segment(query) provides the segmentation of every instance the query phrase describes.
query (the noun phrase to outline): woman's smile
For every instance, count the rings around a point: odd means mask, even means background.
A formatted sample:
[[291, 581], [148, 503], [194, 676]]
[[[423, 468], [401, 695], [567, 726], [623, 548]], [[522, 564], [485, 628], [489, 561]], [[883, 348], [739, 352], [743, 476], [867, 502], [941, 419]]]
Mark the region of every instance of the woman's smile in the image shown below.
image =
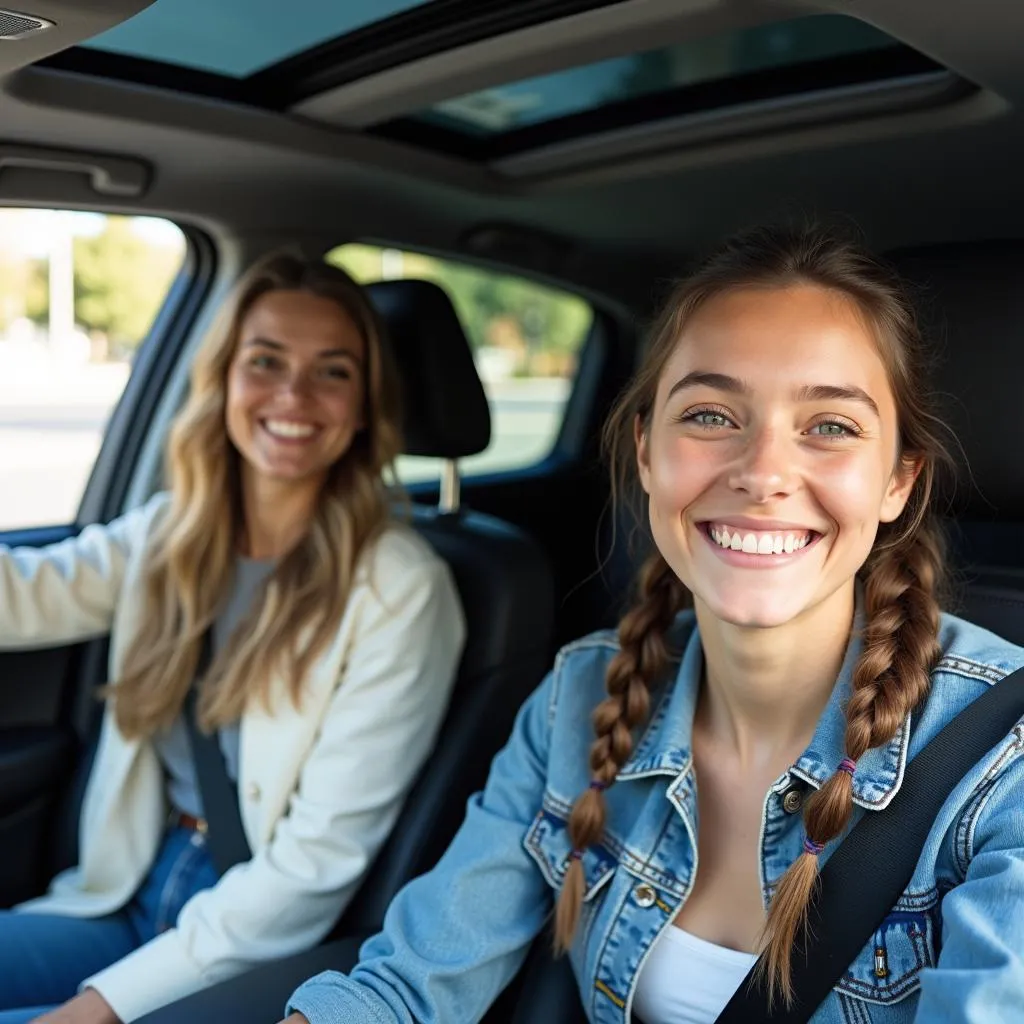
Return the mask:
[[896, 414], [876, 340], [851, 302], [816, 285], [738, 289], [709, 300], [687, 323], [662, 374], [647, 430], [638, 434], [637, 453], [655, 542], [696, 601], [721, 620], [740, 626], [776, 627], [802, 619], [812, 611], [822, 612], [834, 597], [845, 604], [856, 572], [870, 553], [880, 523], [898, 516], [913, 479], [898, 472]]
[[812, 530], [795, 527], [779, 527], [755, 529], [736, 524], [733, 520], [717, 520], [699, 523], [697, 529], [720, 558], [728, 564], [740, 568], [759, 569], [773, 569], [788, 566], [801, 557], [821, 539], [822, 534]]

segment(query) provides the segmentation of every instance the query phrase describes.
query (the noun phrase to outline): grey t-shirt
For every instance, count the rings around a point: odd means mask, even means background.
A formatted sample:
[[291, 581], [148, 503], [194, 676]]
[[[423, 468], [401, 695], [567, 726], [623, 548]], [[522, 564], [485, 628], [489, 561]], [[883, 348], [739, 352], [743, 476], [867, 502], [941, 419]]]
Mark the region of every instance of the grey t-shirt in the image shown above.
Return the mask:
[[[180, 714], [168, 732], [154, 736], [154, 746], [164, 766], [167, 780], [167, 794], [171, 806], [178, 811], [199, 818], [204, 816], [185, 720]], [[215, 651], [219, 651], [242, 619], [248, 612], [255, 595], [275, 566], [275, 560], [256, 560], [240, 557], [236, 564], [232, 586], [213, 627], [213, 643]], [[231, 779], [238, 782], [240, 725], [236, 722], [219, 730], [220, 746], [225, 758], [227, 771]]]

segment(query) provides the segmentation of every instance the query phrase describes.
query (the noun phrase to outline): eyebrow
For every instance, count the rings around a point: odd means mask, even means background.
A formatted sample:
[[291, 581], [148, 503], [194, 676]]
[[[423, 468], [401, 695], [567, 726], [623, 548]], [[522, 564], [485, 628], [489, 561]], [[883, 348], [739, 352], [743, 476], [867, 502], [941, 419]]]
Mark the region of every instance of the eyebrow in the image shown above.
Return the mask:
[[[354, 353], [345, 347], [319, 351], [316, 358], [329, 358], [346, 357], [358, 365], [362, 365], [362, 360]], [[257, 336], [244, 342], [244, 347], [262, 347], [281, 352], [287, 351], [287, 346], [279, 342]]]
[[[866, 406], [876, 417], [880, 417], [878, 406], [868, 393], [858, 386], [850, 384], [842, 385], [805, 385], [797, 390], [796, 401], [854, 401]], [[749, 384], [737, 378], [725, 374], [703, 371], [692, 371], [673, 384], [667, 397], [669, 399], [678, 392], [694, 387], [703, 386], [730, 393], [745, 395], [751, 394], [752, 390]]]

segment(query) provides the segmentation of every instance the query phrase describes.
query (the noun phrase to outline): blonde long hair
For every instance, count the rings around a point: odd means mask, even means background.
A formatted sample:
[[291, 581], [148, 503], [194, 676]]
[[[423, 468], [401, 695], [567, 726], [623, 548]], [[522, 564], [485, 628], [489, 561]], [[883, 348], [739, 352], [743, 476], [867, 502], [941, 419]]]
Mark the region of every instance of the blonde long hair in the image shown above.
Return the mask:
[[103, 691], [113, 700], [117, 726], [127, 738], [143, 738], [172, 725], [196, 676], [201, 642], [231, 584], [242, 523], [240, 457], [225, 431], [226, 382], [244, 318], [259, 298], [275, 289], [299, 290], [335, 301], [360, 328], [367, 350], [364, 403], [366, 425], [328, 474], [306, 534], [279, 562], [249, 614], [213, 662], [200, 685], [199, 721], [208, 731], [238, 719], [253, 695], [270, 708], [272, 678], [279, 673], [288, 680], [289, 697], [298, 706], [306, 673], [334, 636], [351, 591], [359, 556], [388, 523], [391, 495], [382, 475], [401, 450], [398, 383], [381, 323], [364, 291], [343, 269], [278, 253], [258, 262], [239, 282], [218, 323], [199, 350], [192, 368], [190, 395], [172, 428], [167, 449], [171, 501], [149, 540], [142, 623], [127, 652], [122, 677]]
[[[637, 418], [648, 428], [658, 382], [687, 322], [704, 303], [731, 289], [745, 286], [782, 287], [795, 283], [812, 283], [852, 298], [872, 326], [896, 404], [899, 430], [899, 459], [916, 461], [921, 467], [905, 509], [895, 522], [880, 525], [874, 547], [859, 574], [864, 590], [865, 629], [863, 649], [853, 671], [852, 695], [846, 707], [845, 755], [854, 761], [891, 740], [910, 712], [928, 696], [931, 672], [938, 658], [939, 601], [945, 566], [943, 538], [934, 517], [932, 492], [937, 473], [951, 464], [942, 437], [945, 428], [931, 411], [925, 351], [911, 304], [898, 277], [856, 243], [821, 226], [793, 229], [757, 229], [734, 237], [676, 289], [658, 322], [644, 364], [613, 410], [605, 428], [604, 443], [611, 460], [613, 496], [617, 499], [636, 487], [634, 427]], [[567, 827], [575, 852], [601, 840], [607, 815], [604, 793], [632, 752], [634, 732], [648, 718], [651, 690], [671, 662], [666, 633], [690, 595], [661, 554], [655, 551], [638, 574], [638, 599], [619, 624], [620, 650], [606, 672], [607, 697], [594, 711], [595, 740], [589, 756], [594, 785], [576, 799]], [[792, 998], [791, 957], [795, 945], [814, 940], [803, 931], [818, 875], [818, 856], [804, 851], [777, 882], [761, 944], [766, 954], [762, 966], [771, 997]], [[837, 770], [805, 804], [803, 819], [808, 841], [821, 847], [842, 835], [854, 811], [850, 772]], [[571, 858], [556, 909], [555, 946], [563, 951], [571, 945], [581, 910], [584, 881], [579, 855]]]

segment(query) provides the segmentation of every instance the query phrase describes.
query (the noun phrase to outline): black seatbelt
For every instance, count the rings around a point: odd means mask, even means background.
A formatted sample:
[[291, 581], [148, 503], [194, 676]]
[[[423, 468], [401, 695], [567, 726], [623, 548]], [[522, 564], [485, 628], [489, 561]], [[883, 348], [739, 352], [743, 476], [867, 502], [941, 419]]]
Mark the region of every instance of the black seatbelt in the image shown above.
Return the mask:
[[241, 820], [237, 784], [230, 779], [220, 743], [219, 731], [207, 736], [197, 726], [198, 684], [205, 675], [213, 659], [212, 627], [204, 634], [196, 671], [196, 678], [185, 701], [184, 712], [197, 782], [207, 826], [206, 840], [211, 858], [222, 876], [234, 865], [251, 859], [251, 852]]
[[[955, 786], [979, 760], [1008, 734], [1024, 713], [1024, 669], [1017, 670], [992, 687], [946, 725], [907, 766], [900, 789], [885, 810], [866, 814], [845, 838], [821, 870], [819, 892], [809, 908], [807, 931], [799, 937], [791, 959], [795, 1001], [790, 1009], [778, 1003], [769, 1013], [766, 989], [756, 979], [756, 965], [717, 1019], [716, 1024], [805, 1024], [859, 954], [908, 886], [926, 839], [940, 809]], [[806, 935], [812, 936], [804, 949]]]

